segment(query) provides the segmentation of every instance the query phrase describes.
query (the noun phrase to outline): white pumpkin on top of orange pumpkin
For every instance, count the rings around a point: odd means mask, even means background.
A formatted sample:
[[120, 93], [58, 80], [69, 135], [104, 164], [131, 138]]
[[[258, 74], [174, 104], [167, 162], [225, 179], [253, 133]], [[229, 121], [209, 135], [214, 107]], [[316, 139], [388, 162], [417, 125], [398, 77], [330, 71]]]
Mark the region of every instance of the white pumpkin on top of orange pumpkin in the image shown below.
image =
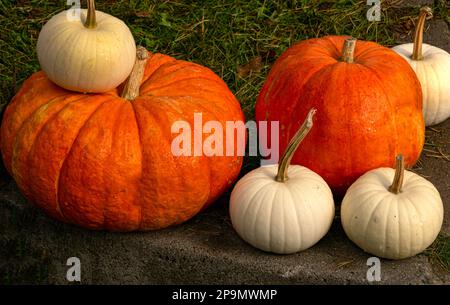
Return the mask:
[[42, 69], [51, 81], [64, 88], [73, 91], [99, 93], [112, 90], [125, 81], [131, 72], [136, 58], [136, 48], [134, 39], [129, 29], [124, 22], [117, 18], [102, 12], [95, 10], [94, 0], [88, 0], [88, 9], [80, 10], [80, 18], [71, 15], [72, 11], [64, 11], [54, 16], [45, 24], [40, 33], [37, 44], [37, 55]]

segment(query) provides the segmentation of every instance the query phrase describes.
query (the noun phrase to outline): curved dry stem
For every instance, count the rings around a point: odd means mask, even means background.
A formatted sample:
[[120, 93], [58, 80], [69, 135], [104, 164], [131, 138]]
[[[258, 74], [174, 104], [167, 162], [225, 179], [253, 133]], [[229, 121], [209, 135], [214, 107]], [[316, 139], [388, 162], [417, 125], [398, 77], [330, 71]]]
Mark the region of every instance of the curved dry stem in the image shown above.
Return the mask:
[[86, 20], [84, 24], [85, 27], [91, 29], [97, 27], [96, 18], [95, 4], [94, 0], [87, 0], [87, 5], [88, 3], [87, 10], [87, 15]]
[[121, 97], [130, 101], [131, 101], [138, 97], [143, 75], [144, 77], [145, 67], [149, 57], [148, 51], [144, 47], [140, 46], [137, 47], [136, 60], [131, 73], [129, 77], [126, 82], [122, 92]]
[[300, 128], [293, 137], [289, 143], [279, 162], [278, 167], [278, 171], [275, 180], [279, 182], [284, 182], [288, 180], [287, 172], [293, 156], [299, 145], [309, 132], [313, 125], [313, 117], [317, 111], [313, 107], [309, 112], [305, 120]]
[[389, 187], [389, 191], [395, 194], [401, 193], [403, 184], [405, 167], [403, 155], [398, 155], [396, 158], [396, 167], [395, 174], [392, 185]]
[[413, 51], [412, 58], [414, 60], [422, 60], [423, 58], [422, 52], [423, 40], [423, 34], [424, 30], [425, 22], [428, 17], [433, 17], [433, 13], [431, 8], [429, 7], [422, 7], [420, 11], [420, 12], [417, 24], [415, 30]]

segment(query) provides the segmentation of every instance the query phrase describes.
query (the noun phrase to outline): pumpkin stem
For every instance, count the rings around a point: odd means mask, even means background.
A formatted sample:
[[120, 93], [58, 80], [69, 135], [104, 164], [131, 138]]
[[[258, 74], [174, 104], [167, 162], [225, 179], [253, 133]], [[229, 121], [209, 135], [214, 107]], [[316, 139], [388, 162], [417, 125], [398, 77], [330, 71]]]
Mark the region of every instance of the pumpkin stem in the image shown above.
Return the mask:
[[395, 194], [396, 194], [400, 193], [403, 185], [404, 175], [405, 166], [403, 157], [401, 154], [396, 157], [396, 167], [395, 174], [392, 185], [389, 187], [389, 191]]
[[278, 167], [278, 171], [275, 180], [279, 182], [284, 182], [288, 180], [287, 172], [293, 156], [299, 145], [309, 132], [313, 125], [313, 117], [317, 110], [313, 108], [309, 111], [306, 119], [300, 128], [293, 137], [289, 143], [282, 157], [279, 162]]
[[86, 20], [84, 24], [85, 27], [91, 29], [95, 28], [97, 25], [96, 20], [96, 16], [95, 5], [94, 0], [87, 0], [87, 15]]
[[423, 58], [422, 51], [423, 39], [423, 35], [425, 23], [427, 17], [433, 17], [433, 12], [431, 8], [429, 7], [421, 7], [420, 12], [415, 31], [414, 40], [414, 44], [412, 58], [414, 60], [422, 60]]
[[136, 60], [130, 75], [125, 83], [121, 96], [123, 98], [131, 101], [138, 97], [142, 79], [144, 75], [145, 69], [146, 64], [149, 57], [148, 51], [144, 47], [140, 46], [137, 49]]
[[356, 46], [357, 40], [356, 38], [350, 37], [345, 40], [342, 52], [342, 56], [341, 58], [343, 62], [349, 63], [353, 63], [354, 61], [354, 54]]

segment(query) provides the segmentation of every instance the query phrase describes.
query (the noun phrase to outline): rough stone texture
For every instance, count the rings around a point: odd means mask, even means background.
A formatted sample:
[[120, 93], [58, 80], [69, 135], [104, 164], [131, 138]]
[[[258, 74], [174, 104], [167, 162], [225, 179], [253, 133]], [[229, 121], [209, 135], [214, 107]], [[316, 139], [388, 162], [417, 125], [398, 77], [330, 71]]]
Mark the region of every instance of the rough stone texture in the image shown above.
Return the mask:
[[[94, 232], [59, 223], [49, 218], [29, 204], [18, 192], [14, 182], [10, 182], [0, 190], [0, 226], [4, 239], [19, 240], [27, 253], [34, 253], [34, 259], [20, 260], [14, 257], [2, 257], [0, 261], [0, 270], [5, 270], [16, 264], [44, 264], [45, 276], [41, 281], [49, 283], [68, 284], [65, 278], [67, 270], [66, 261], [71, 256], [79, 257], [81, 261], [83, 283], [130, 284], [212, 284], [366, 284], [367, 260], [370, 256], [352, 244], [346, 237], [337, 217], [330, 233], [313, 248], [297, 254], [284, 256], [268, 254], [253, 248], [242, 241], [232, 229], [227, 214], [227, 203], [225, 199], [215, 207], [180, 226], [156, 232], [122, 234], [103, 232]], [[425, 254], [413, 258], [400, 261], [382, 260], [381, 269], [382, 284], [429, 284], [450, 283], [449, 274], [435, 273]], [[449, 194], [448, 186], [444, 191]]]
[[[415, 171], [429, 180], [436, 186], [439, 191], [444, 202], [444, 222], [442, 232], [446, 235], [450, 236], [450, 119], [443, 123], [434, 127], [427, 129], [426, 133], [427, 139], [427, 143], [431, 145], [425, 145], [425, 150], [422, 155], [421, 163]], [[447, 159], [441, 156], [440, 150], [447, 158]], [[439, 149], [432, 147], [432, 145], [436, 145], [440, 148]]]
[[[450, 29], [448, 25], [445, 21], [441, 20], [431, 20], [427, 21], [424, 34], [424, 43], [430, 44], [450, 52]], [[414, 33], [413, 30], [408, 33], [400, 35], [397, 40], [398, 44], [412, 42]]]

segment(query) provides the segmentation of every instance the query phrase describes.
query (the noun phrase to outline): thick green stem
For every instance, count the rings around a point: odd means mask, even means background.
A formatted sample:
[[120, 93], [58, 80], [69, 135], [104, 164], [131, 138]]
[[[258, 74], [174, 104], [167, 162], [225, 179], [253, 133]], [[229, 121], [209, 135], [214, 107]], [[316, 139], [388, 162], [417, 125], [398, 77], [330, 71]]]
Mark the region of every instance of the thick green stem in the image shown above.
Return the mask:
[[87, 15], [86, 20], [84, 24], [85, 27], [91, 29], [96, 27], [97, 26], [96, 19], [95, 4], [94, 0], [87, 0], [88, 5], [87, 10]]
[[131, 101], [138, 97], [141, 84], [143, 76], [144, 76], [145, 68], [149, 55], [147, 51], [143, 46], [137, 47], [136, 60], [131, 73], [129, 77], [126, 82], [122, 92], [121, 97], [130, 101]]
[[423, 39], [423, 35], [426, 18], [430, 17], [430, 19], [433, 15], [432, 9], [429, 7], [422, 7], [419, 16], [415, 30], [414, 41], [413, 51], [412, 58], [414, 60], [422, 60], [423, 58], [422, 51]]
[[316, 109], [312, 108], [309, 112], [306, 119], [300, 128], [293, 137], [289, 143], [284, 153], [279, 162], [278, 167], [278, 171], [275, 180], [279, 182], [284, 182], [288, 180], [287, 172], [293, 156], [299, 145], [309, 132], [313, 125], [313, 117], [316, 113]]
[[356, 46], [357, 40], [356, 38], [350, 37], [345, 40], [342, 52], [342, 55], [341, 60], [344, 62], [349, 63], [353, 63], [354, 61], [354, 54]]
[[404, 162], [403, 156], [399, 154], [396, 158], [396, 167], [394, 179], [392, 184], [389, 188], [389, 191], [395, 194], [401, 193], [403, 184], [405, 167]]

